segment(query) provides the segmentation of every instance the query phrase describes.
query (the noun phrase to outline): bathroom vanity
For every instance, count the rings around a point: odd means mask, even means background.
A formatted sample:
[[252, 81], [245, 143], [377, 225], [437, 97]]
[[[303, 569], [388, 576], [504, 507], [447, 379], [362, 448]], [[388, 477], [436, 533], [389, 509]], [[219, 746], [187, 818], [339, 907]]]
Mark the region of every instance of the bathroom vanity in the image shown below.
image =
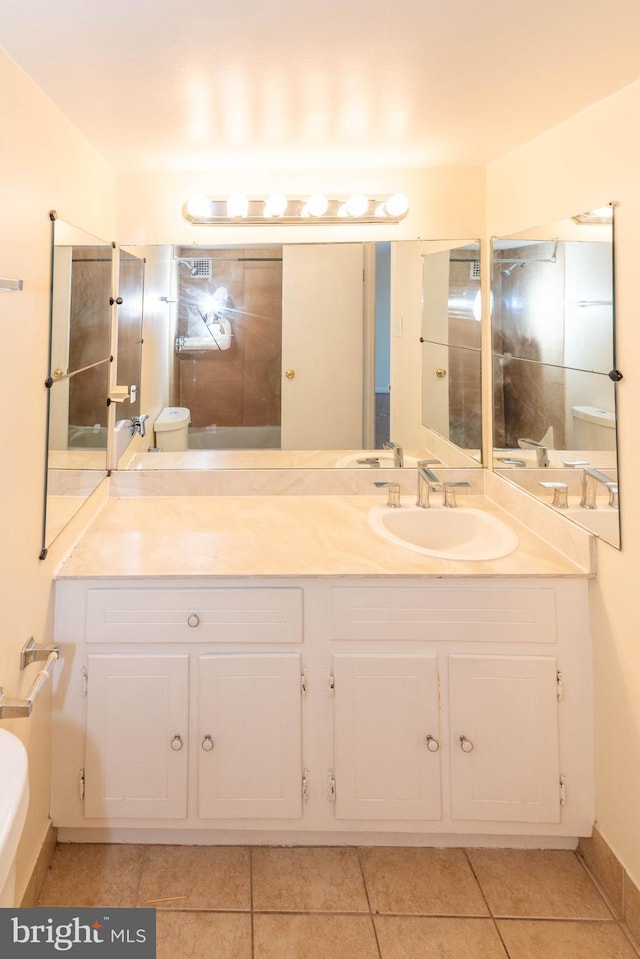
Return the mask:
[[[362, 521], [368, 497], [273, 497], [268, 507], [257, 497], [145, 498], [110, 502], [61, 570], [56, 585], [56, 637], [65, 667], [57, 674], [54, 702], [52, 817], [62, 839], [180, 842], [394, 842], [511, 842], [560, 846], [591, 832], [593, 822], [591, 648], [588, 617], [588, 573], [516, 522], [521, 546], [510, 556], [487, 563], [443, 562], [410, 553], [378, 540]], [[286, 525], [293, 512], [302, 528], [298, 556]], [[150, 518], [165, 509], [166, 529], [160, 534]], [[138, 529], [126, 524], [136, 510]]]

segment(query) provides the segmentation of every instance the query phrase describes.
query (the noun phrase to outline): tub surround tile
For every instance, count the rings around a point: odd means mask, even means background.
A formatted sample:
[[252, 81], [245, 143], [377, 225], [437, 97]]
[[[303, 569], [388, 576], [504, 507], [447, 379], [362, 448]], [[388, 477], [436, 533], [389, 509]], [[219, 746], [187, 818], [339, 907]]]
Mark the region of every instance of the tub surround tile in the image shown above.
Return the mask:
[[217, 913], [213, 912], [183, 912], [159, 911], [156, 916], [157, 959], [240, 959], [252, 959], [251, 915]]
[[205, 846], [173, 846], [151, 846], [147, 848], [142, 865], [137, 901], [137, 906], [147, 906], [159, 909], [212, 910], [251, 910], [250, 852], [246, 847]]
[[493, 921], [489, 919], [404, 917], [379, 916], [374, 919], [382, 959], [508, 959]]
[[377, 913], [434, 916], [489, 916], [486, 904], [463, 850], [458, 849], [407, 848], [403, 847], [366, 847], [359, 851], [372, 912]]
[[42, 889], [39, 905], [55, 907], [90, 907], [97, 906], [132, 907], [136, 905], [138, 883], [145, 847], [140, 845], [82, 844], [59, 844], [53, 857], [51, 867]]
[[613, 920], [612, 914], [573, 852], [553, 850], [511, 850], [507, 856], [502, 850], [484, 849], [470, 849], [467, 854], [493, 915], [502, 917], [550, 919], [590, 919]]
[[507, 947], [510, 959], [595, 959], [637, 959], [637, 955], [619, 925], [614, 922], [605, 922], [498, 920], [497, 925]]
[[371, 916], [270, 915], [259, 914], [254, 916], [254, 959], [333, 959], [380, 959]]
[[256, 911], [310, 912], [368, 912], [368, 903], [357, 854], [355, 848], [292, 848], [264, 847], [252, 851], [253, 907]]

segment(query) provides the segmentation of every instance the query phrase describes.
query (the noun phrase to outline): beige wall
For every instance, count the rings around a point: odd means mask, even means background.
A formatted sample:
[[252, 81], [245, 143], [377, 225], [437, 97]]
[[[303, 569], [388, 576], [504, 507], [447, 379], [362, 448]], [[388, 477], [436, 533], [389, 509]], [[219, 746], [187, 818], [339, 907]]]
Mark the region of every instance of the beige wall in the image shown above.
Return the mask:
[[[3, 614], [0, 635], [0, 684], [11, 694], [24, 694], [33, 679], [33, 666], [23, 676], [19, 670], [19, 650], [32, 634], [37, 641], [51, 641], [52, 573], [71, 539], [63, 536], [44, 562], [38, 559], [41, 537], [44, 464], [46, 390], [43, 386], [47, 368], [51, 225], [48, 212], [54, 208], [62, 218], [108, 241], [115, 236], [115, 181], [113, 173], [76, 131], [8, 58], [0, 54], [0, 119], [3, 145], [0, 155], [0, 276], [23, 278], [24, 292], [0, 293], [0, 326], [3, 334], [0, 355], [0, 417], [5, 466], [0, 475], [1, 530], [0, 569], [0, 608]], [[30, 719], [2, 722], [25, 742], [29, 751], [31, 801], [28, 821], [18, 860], [18, 892], [24, 889], [48, 824], [50, 707], [47, 692]]]
[[638, 157], [640, 153], [640, 83], [636, 83], [497, 161], [488, 167], [488, 234], [506, 234], [537, 224], [616, 201], [616, 311], [619, 349], [618, 364], [625, 375], [618, 392], [621, 489], [622, 552], [601, 544], [598, 549], [599, 573], [591, 588], [591, 609], [595, 656], [596, 742], [596, 811], [600, 831], [634, 880], [640, 885], [640, 827], [637, 820], [640, 807], [640, 610], [637, 599], [640, 564], [640, 498], [633, 487], [640, 472], [637, 413], [640, 408], [640, 329], [638, 325], [637, 233], [640, 222], [640, 190], [638, 186]]

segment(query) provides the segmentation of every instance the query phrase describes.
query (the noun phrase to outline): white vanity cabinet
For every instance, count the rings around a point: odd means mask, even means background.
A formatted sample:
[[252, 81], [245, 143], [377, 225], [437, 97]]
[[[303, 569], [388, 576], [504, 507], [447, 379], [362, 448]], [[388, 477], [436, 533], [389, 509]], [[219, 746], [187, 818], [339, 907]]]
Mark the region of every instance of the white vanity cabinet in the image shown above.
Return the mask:
[[298, 578], [61, 579], [56, 585], [56, 641], [62, 647], [62, 668], [55, 673], [51, 815], [62, 839], [110, 838], [179, 842], [270, 841], [291, 842], [390, 841], [429, 842], [428, 836], [451, 837], [513, 837], [542, 844], [589, 834], [593, 824], [591, 651], [586, 578], [494, 577], [316, 577]]

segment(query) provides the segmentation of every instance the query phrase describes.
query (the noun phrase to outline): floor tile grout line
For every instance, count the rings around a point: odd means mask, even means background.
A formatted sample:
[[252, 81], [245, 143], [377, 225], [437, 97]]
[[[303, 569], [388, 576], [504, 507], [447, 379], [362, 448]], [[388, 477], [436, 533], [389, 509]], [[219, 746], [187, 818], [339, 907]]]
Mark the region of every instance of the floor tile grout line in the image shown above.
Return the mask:
[[382, 951], [381, 949], [374, 915], [372, 910], [370, 897], [360, 853], [360, 847], [356, 846], [355, 849], [357, 862], [359, 867], [368, 908], [370, 920], [373, 931], [375, 941], [379, 959], [382, 959]]
[[489, 915], [496, 933], [503, 948], [505, 955], [505, 959], [511, 959], [511, 955], [508, 948], [493, 912], [480, 880], [473, 864], [467, 848], [463, 846], [463, 852], [473, 876], [478, 886], [479, 890], [487, 908]]

